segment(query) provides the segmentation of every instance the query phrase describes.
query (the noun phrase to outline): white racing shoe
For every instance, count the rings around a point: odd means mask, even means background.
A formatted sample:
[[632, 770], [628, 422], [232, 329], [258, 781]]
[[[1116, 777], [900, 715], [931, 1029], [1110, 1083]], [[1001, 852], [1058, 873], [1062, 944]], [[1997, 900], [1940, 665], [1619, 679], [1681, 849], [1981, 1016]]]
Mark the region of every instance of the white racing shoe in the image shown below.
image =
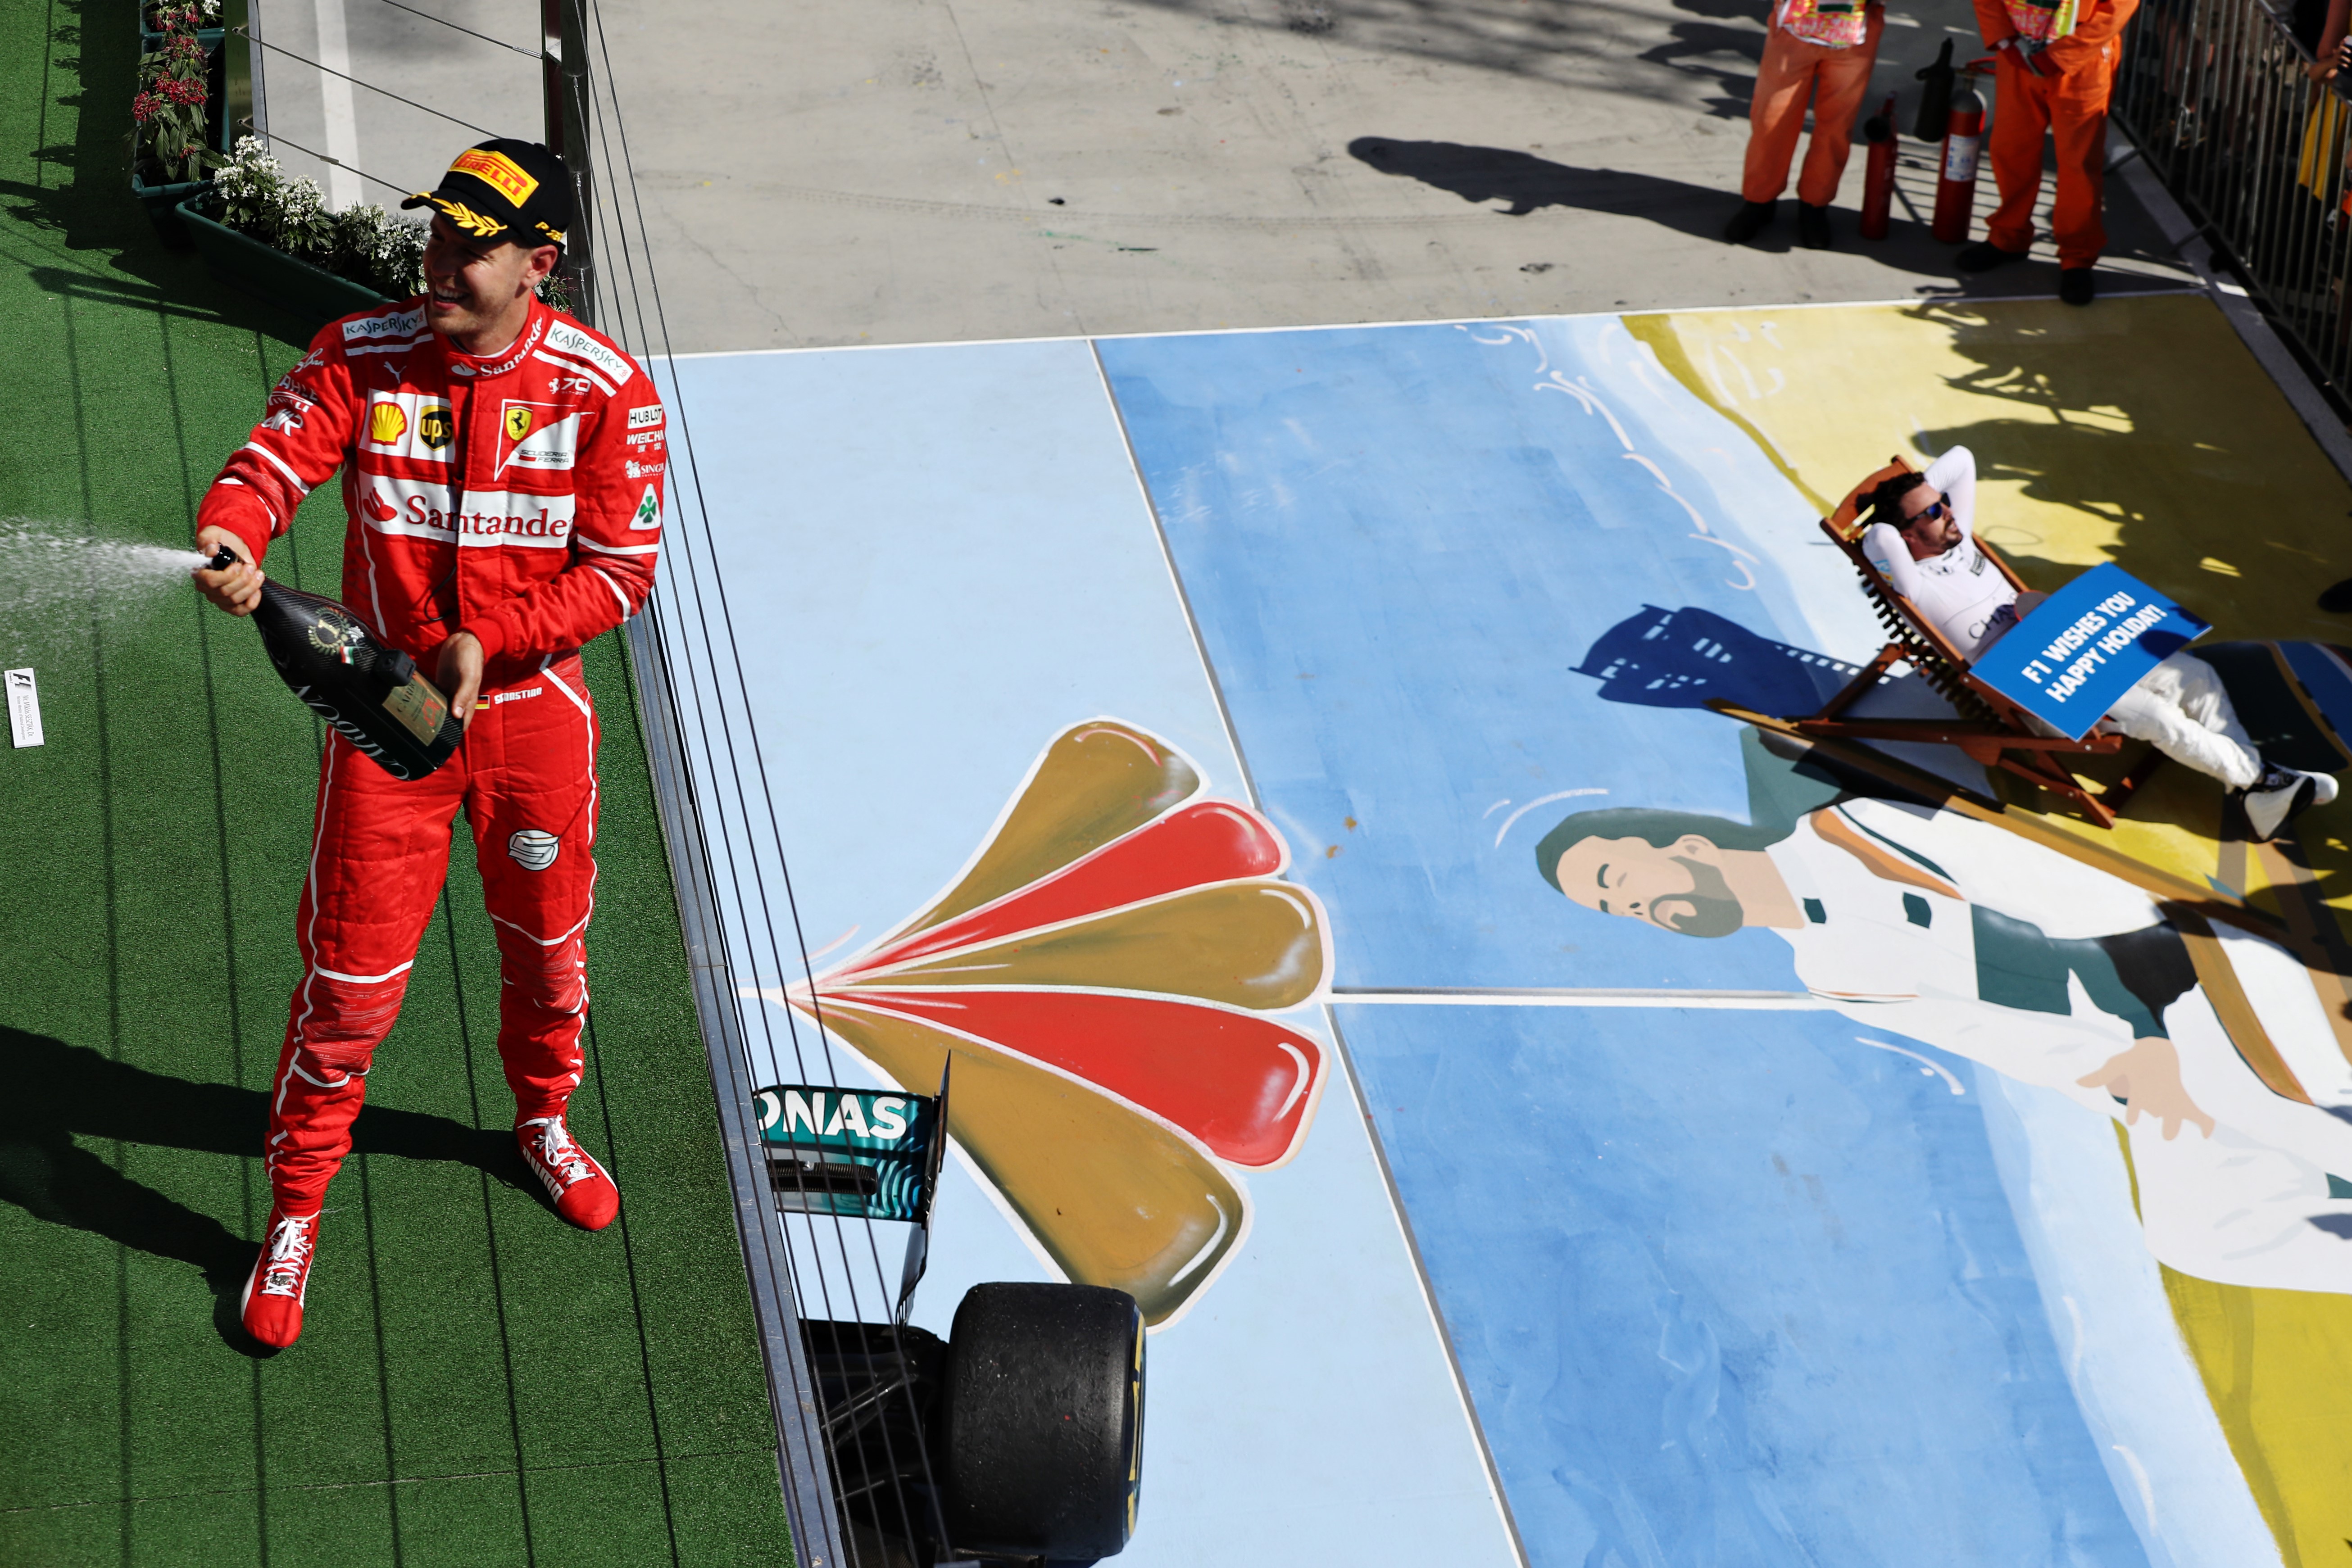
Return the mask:
[[2334, 800], [2338, 793], [2337, 781], [2332, 775], [2302, 771], [2268, 764], [2261, 779], [2240, 794], [2254, 841], [2267, 841], [2277, 836], [2298, 814], [2315, 805], [2325, 805]]

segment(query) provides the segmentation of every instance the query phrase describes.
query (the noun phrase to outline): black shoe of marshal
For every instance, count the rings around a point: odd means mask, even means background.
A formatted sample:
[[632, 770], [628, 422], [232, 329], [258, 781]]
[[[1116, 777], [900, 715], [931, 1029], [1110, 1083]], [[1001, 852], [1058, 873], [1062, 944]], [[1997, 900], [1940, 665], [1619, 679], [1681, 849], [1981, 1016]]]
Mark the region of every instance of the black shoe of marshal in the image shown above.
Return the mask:
[[1955, 266], [1964, 273], [1982, 273], [2008, 264], [2026, 260], [2030, 253], [2005, 250], [1986, 240], [1966, 245], [1955, 256]]

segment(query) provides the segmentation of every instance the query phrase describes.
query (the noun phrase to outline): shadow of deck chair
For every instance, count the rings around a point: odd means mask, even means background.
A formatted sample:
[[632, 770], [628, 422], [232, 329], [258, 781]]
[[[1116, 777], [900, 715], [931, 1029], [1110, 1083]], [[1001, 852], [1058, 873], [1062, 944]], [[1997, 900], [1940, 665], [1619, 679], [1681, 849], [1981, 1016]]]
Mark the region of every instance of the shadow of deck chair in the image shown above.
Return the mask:
[[[2079, 741], [2036, 732], [2022, 707], [1973, 675], [1959, 651], [1871, 564], [1860, 543], [1866, 523], [1856, 514], [1880, 482], [1916, 470], [1899, 455], [1864, 480], [1820, 526], [1853, 564], [1890, 640], [1861, 672], [1815, 714], [1787, 720], [1806, 737], [1863, 740], [1893, 740], [1955, 746], [1980, 766], [1996, 767], [2074, 803], [2101, 828], [2110, 828], [2131, 795], [2163, 759], [2153, 748], [2117, 782], [2096, 790], [2074, 777], [2063, 758], [2114, 756], [2123, 747], [2121, 737], [2093, 733]], [[1899, 663], [1906, 663], [1955, 710], [1949, 718], [1847, 717], [1848, 711]], [[1993, 547], [1978, 536], [1977, 549], [2016, 591], [2024, 591], [2024, 582]]]

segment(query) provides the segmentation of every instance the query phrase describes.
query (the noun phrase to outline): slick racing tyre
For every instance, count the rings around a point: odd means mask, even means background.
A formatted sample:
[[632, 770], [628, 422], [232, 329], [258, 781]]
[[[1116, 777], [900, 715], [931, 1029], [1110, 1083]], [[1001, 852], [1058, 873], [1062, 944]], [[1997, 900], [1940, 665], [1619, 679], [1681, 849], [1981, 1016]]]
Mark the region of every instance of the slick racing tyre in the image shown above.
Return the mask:
[[1144, 1324], [1136, 1303], [1126, 1292], [1103, 1287], [1011, 1282], [978, 1284], [961, 1301], [950, 1333], [941, 1417], [944, 1446], [943, 1507], [950, 1541], [962, 1551], [1084, 1561], [1110, 1556], [1122, 1550], [1133, 1530], [1139, 1490], [1142, 1427]]

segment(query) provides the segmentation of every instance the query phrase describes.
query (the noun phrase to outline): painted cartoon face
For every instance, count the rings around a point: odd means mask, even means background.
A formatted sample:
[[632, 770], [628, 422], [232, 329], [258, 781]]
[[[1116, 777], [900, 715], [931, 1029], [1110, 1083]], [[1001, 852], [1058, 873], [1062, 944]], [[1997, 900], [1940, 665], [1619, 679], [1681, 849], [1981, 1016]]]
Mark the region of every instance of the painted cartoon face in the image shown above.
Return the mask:
[[1601, 913], [1640, 919], [1685, 936], [1722, 936], [1740, 928], [1746, 917], [1719, 868], [1719, 848], [1702, 836], [1686, 835], [1663, 849], [1638, 838], [1588, 838], [1572, 844], [1557, 862], [1556, 873], [1563, 893], [1575, 903]]

